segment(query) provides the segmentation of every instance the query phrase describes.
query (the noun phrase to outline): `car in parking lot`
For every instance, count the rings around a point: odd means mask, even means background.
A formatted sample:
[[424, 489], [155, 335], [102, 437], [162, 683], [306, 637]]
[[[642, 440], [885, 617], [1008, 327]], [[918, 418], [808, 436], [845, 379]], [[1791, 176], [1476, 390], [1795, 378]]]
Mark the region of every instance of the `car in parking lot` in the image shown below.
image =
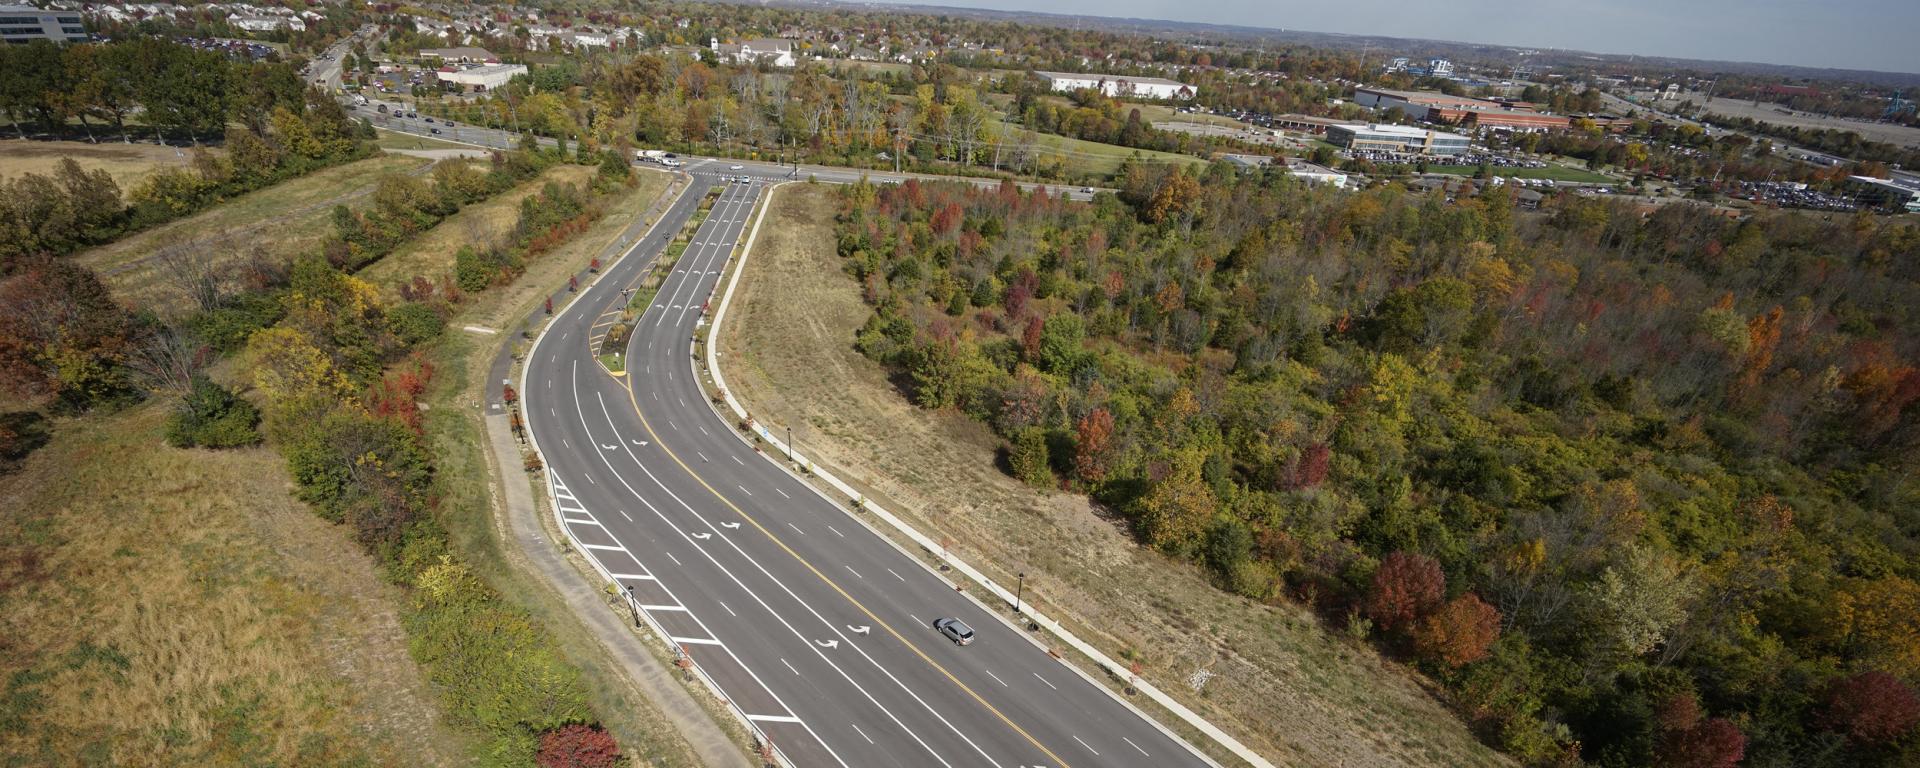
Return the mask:
[[958, 618], [946, 617], [937, 619], [933, 623], [933, 627], [957, 645], [966, 646], [974, 640], [975, 634], [973, 630]]

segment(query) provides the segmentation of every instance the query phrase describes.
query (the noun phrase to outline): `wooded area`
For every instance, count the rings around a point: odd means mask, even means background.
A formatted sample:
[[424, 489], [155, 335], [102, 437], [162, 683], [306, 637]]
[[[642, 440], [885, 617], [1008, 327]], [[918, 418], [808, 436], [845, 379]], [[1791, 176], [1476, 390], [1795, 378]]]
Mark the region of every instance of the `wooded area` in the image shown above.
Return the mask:
[[[130, 140], [134, 133], [160, 140], [224, 139], [225, 152], [218, 157], [195, 148], [192, 168], [167, 168], [154, 172], [126, 194], [104, 171], [86, 172], [68, 159], [52, 177], [30, 173], [0, 182], [0, 275], [13, 272], [12, 262], [31, 255], [67, 253], [199, 211], [222, 200], [324, 167], [371, 155], [370, 131], [352, 122], [339, 104], [324, 93], [307, 87], [291, 64], [263, 62], [232, 63], [223, 55], [151, 37], [120, 42], [59, 47], [40, 40], [28, 45], [0, 47], [0, 102], [22, 140], [28, 135], [20, 121], [27, 118], [38, 131], [62, 137], [77, 119], [89, 140], [98, 140], [93, 120], [112, 127], [112, 140]], [[136, 114], [141, 125], [127, 123]]]
[[1913, 312], [1920, 297], [1920, 228], [1910, 221], [1771, 213], [1739, 221], [1684, 203], [1648, 212], [1602, 199], [1561, 196], [1546, 214], [1517, 214], [1505, 189], [1452, 201], [1391, 186], [1353, 194], [1306, 187], [1278, 172], [1247, 180], [1221, 164], [1196, 174], [1134, 164], [1123, 172], [1122, 192], [1082, 204], [1016, 190], [919, 183], [844, 191], [838, 249], [875, 312], [856, 344], [903, 372], [908, 395], [925, 408], [959, 408], [1007, 439], [1006, 469], [1029, 483], [1085, 491], [1161, 552], [1205, 565], [1223, 588], [1257, 600], [1295, 600], [1435, 677], [1482, 738], [1531, 764], [1674, 765], [1900, 765], [1916, 759], [1914, 681], [1920, 678], [1920, 522], [1912, 473], [1920, 456], [1920, 341]]

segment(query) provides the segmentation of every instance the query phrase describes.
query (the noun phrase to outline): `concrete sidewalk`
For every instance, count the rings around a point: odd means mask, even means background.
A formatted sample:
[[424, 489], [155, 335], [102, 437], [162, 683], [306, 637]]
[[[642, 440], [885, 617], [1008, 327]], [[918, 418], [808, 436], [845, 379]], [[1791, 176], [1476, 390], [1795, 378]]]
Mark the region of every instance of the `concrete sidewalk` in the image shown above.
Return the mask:
[[710, 768], [754, 768], [743, 748], [715, 723], [708, 713], [673, 677], [674, 673], [645, 650], [624, 619], [600, 599], [602, 594], [573, 569], [538, 522], [538, 513], [522, 463], [521, 452], [512, 434], [508, 415], [491, 413], [485, 417], [489, 446], [497, 469], [513, 541], [541, 579], [556, 592], [643, 695], [666, 715], [693, 749], [702, 763]]

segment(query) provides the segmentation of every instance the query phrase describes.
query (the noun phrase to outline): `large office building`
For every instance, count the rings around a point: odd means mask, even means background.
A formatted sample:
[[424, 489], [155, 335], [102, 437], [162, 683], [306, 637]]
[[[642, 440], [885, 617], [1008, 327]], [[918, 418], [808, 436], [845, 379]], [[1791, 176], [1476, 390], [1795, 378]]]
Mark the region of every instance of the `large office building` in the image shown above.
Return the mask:
[[1348, 124], [1329, 126], [1325, 137], [1328, 142], [1348, 150], [1381, 151], [1419, 155], [1456, 155], [1468, 152], [1469, 138], [1463, 135], [1411, 126], [1383, 124]]
[[1457, 97], [1439, 93], [1404, 91], [1367, 87], [1360, 87], [1355, 90], [1354, 103], [1360, 106], [1383, 111], [1397, 107], [1411, 118], [1426, 120], [1429, 108], [1474, 109], [1490, 109], [1499, 108], [1499, 103], [1468, 97]]
[[1853, 174], [1848, 180], [1848, 185], [1856, 194], [1862, 203], [1896, 211], [1920, 213], [1920, 184], [1907, 183], [1903, 180], [1890, 180]]
[[1354, 102], [1361, 106], [1383, 111], [1398, 108], [1411, 119], [1472, 127], [1527, 132], [1567, 129], [1571, 123], [1568, 117], [1535, 111], [1528, 106], [1429, 92], [1416, 92], [1364, 87], [1355, 90]]
[[81, 42], [87, 39], [80, 14], [73, 11], [44, 10], [28, 6], [0, 5], [0, 38], [9, 44], [24, 44], [37, 39], [43, 39], [58, 42]]
[[1047, 82], [1051, 90], [1057, 92], [1069, 92], [1087, 89], [1096, 89], [1108, 97], [1128, 97], [1164, 100], [1189, 100], [1198, 92], [1194, 86], [1163, 78], [1115, 75], [1062, 73], [1058, 72], [1036, 71], [1035, 75]]

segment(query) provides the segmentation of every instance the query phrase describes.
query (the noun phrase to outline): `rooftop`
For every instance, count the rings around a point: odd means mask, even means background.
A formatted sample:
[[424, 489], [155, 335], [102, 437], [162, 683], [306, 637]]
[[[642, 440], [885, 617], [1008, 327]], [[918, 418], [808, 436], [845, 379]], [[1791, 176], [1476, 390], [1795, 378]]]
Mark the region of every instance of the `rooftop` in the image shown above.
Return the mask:
[[1086, 73], [1070, 73], [1047, 71], [1036, 71], [1035, 74], [1048, 79], [1073, 79], [1122, 81], [1134, 84], [1148, 84], [1190, 87], [1186, 83], [1159, 77], [1138, 76]]
[[1363, 132], [1379, 135], [1389, 135], [1413, 138], [1424, 138], [1430, 133], [1440, 136], [1447, 136], [1465, 139], [1464, 136], [1444, 131], [1437, 131], [1421, 127], [1390, 124], [1359, 124], [1339, 124], [1328, 127], [1332, 129], [1341, 129], [1357, 132]]
[[1501, 106], [1497, 103], [1469, 97], [1458, 97], [1435, 92], [1426, 92], [1404, 91], [1362, 86], [1356, 88], [1356, 92], [1362, 91], [1401, 99], [1409, 102], [1432, 106], [1473, 107], [1496, 109]]

